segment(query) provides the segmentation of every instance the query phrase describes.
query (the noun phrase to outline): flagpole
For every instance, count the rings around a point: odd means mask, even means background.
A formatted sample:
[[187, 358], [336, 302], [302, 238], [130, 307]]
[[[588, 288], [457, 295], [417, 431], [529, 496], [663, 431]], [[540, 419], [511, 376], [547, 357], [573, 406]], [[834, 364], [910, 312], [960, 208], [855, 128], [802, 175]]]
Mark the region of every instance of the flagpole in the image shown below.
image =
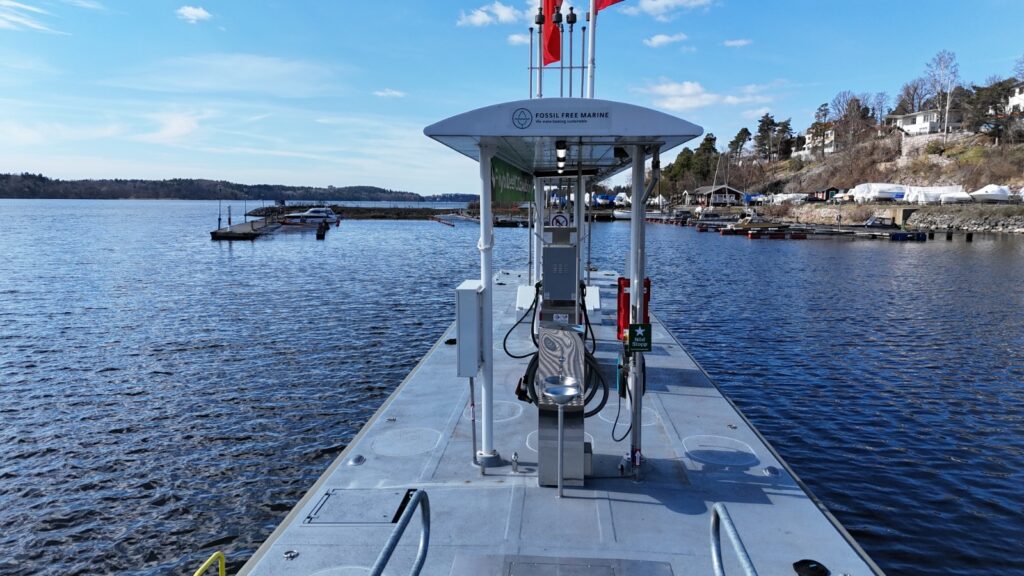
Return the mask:
[[596, 50], [597, 7], [596, 6], [596, 0], [590, 0], [590, 19], [589, 42], [588, 53], [589, 51], [588, 78], [588, 98], [594, 99], [595, 58]]
[[538, 44], [539, 48], [538, 52], [537, 73], [537, 98], [543, 98], [543, 79], [544, 53], [545, 49], [543, 32], [544, 28], [544, 21], [543, 6], [538, 9], [538, 14], [535, 18], [535, 22], [538, 30]]

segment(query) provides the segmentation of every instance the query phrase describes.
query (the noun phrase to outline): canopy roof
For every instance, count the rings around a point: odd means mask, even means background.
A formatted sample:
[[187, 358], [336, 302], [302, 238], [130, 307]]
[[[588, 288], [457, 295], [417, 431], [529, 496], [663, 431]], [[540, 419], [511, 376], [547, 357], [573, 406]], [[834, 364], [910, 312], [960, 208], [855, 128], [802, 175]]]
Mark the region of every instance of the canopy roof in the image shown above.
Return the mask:
[[580, 162], [584, 174], [605, 178], [629, 167], [630, 162], [628, 145], [655, 145], [666, 151], [703, 134], [702, 128], [679, 118], [657, 111], [625, 103], [604, 100], [575, 98], [544, 98], [507, 102], [482, 108], [454, 116], [426, 127], [424, 134], [479, 162], [481, 141], [493, 143], [496, 156], [537, 177], [557, 176], [556, 143], [565, 140], [568, 150], [564, 177], [575, 175]]

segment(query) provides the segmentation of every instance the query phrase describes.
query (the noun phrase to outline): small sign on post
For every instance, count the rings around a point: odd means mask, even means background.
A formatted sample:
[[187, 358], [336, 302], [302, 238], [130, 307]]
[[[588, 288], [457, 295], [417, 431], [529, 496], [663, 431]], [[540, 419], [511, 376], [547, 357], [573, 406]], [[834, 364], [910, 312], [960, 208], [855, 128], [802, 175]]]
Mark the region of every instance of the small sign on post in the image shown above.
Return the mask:
[[633, 352], [648, 352], [652, 351], [652, 344], [651, 323], [640, 323], [638, 324], [630, 324], [628, 330], [628, 351]]

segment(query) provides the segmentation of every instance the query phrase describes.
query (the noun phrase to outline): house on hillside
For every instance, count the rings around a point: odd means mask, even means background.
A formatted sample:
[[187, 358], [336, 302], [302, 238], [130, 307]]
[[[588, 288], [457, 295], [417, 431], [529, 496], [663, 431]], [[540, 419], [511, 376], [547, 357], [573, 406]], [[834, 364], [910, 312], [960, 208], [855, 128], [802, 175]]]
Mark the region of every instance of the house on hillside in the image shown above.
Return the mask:
[[683, 200], [685, 205], [716, 206], [743, 205], [745, 196], [744, 192], [726, 185], [700, 187], [693, 191], [687, 191], [683, 193]]
[[1024, 81], [1014, 86], [1010, 95], [1006, 109], [1007, 114], [1019, 114], [1024, 113]]
[[804, 135], [806, 139], [804, 147], [792, 154], [793, 157], [805, 160], [811, 160], [819, 151], [826, 156], [836, 151], [835, 142], [835, 130], [830, 127], [820, 136], [812, 134], [808, 131]]
[[[886, 124], [894, 127], [911, 136], [930, 134], [942, 132], [942, 113], [936, 109], [901, 115], [890, 115], [886, 117]], [[949, 110], [948, 131], [956, 131], [961, 128], [963, 121], [963, 112], [958, 110]]]

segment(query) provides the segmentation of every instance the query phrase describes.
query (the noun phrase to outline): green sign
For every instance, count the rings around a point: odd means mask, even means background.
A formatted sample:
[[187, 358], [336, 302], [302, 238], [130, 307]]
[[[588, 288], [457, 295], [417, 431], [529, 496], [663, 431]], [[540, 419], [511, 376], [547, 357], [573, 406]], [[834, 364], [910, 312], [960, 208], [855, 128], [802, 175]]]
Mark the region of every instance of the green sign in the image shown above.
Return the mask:
[[652, 335], [651, 324], [630, 324], [628, 331], [628, 349], [632, 352], [650, 352], [652, 349]]
[[494, 156], [491, 163], [491, 175], [492, 195], [494, 202], [510, 202], [517, 203], [532, 200], [534, 189], [532, 177], [527, 173]]

